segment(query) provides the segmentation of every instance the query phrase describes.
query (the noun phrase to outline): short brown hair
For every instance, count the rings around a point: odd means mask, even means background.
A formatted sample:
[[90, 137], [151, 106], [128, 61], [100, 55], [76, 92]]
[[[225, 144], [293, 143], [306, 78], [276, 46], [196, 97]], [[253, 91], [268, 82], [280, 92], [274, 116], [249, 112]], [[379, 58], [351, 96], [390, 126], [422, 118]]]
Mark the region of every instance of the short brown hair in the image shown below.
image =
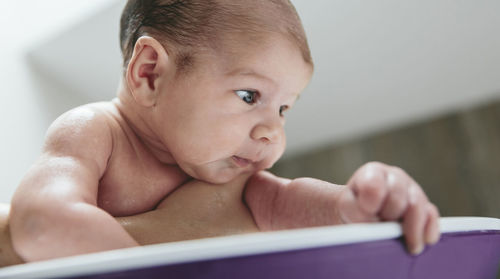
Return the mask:
[[255, 37], [262, 36], [262, 33], [278, 33], [284, 35], [294, 43], [300, 50], [305, 61], [309, 64], [313, 64], [305, 33], [298, 15], [294, 7], [289, 0], [128, 0], [121, 17], [120, 28], [120, 41], [125, 67], [129, 64], [136, 40], [143, 35], [150, 35], [174, 47], [176, 49], [167, 49], [175, 54], [176, 63], [179, 68], [189, 68], [194, 62], [194, 53], [201, 48], [207, 48], [215, 49], [219, 46], [221, 38], [227, 34], [238, 34]]

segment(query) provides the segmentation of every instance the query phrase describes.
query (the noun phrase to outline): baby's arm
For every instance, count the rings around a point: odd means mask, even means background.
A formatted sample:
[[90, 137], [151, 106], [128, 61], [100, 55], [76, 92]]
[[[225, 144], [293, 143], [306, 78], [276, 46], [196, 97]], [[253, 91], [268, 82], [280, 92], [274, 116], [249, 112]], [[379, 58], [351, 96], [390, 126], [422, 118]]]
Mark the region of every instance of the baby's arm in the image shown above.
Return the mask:
[[10, 216], [10, 227], [14, 249], [25, 261], [32, 261], [133, 246], [138, 245], [111, 215], [98, 208], [96, 200], [99, 180], [104, 172], [112, 149], [112, 136], [104, 114], [96, 113], [92, 108], [81, 107], [68, 112], [57, 119], [48, 130], [45, 145], [41, 156], [24, 177], [13, 198]]
[[267, 172], [259, 172], [249, 180], [245, 193], [245, 200], [249, 207], [259, 228], [263, 230], [275, 230], [302, 227], [330, 225], [359, 222], [371, 222], [385, 220], [397, 220], [402, 219], [404, 233], [410, 252], [417, 254], [422, 250], [424, 243], [433, 244], [439, 239], [438, 210], [428, 199], [418, 184], [401, 169], [379, 163], [368, 163], [356, 171], [346, 186], [338, 185], [310, 178], [301, 178], [293, 180], [279, 178]]

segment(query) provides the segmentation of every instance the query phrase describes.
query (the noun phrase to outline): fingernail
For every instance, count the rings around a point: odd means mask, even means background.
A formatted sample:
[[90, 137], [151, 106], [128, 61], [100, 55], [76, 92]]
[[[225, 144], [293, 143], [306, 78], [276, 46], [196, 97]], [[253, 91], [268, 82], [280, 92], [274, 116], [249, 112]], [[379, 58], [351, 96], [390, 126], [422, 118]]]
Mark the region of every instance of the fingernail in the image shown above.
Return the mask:
[[433, 232], [432, 234], [425, 237], [425, 243], [429, 245], [432, 245], [436, 243], [437, 242], [436, 237], [436, 236]]
[[411, 253], [414, 255], [418, 255], [422, 252], [424, 247], [423, 248], [423, 244], [419, 243], [421, 244], [419, 244], [415, 247], [412, 249]]
[[440, 234], [438, 233], [437, 233], [432, 236], [429, 244], [433, 245], [437, 243], [438, 242], [440, 238]]

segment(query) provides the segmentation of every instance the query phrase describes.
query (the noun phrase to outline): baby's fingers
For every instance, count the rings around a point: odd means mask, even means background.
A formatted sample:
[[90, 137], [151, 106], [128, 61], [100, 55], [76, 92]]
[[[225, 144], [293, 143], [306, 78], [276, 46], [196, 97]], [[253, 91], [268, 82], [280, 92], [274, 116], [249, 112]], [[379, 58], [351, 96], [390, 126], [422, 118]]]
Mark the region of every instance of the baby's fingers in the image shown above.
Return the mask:
[[[409, 193], [409, 206], [404, 216], [403, 225], [403, 230], [408, 248], [411, 253], [416, 255], [421, 253], [424, 247], [424, 237], [428, 216], [428, 208], [427, 206], [428, 202], [421, 190], [415, 183], [408, 189]], [[432, 223], [429, 228], [429, 231], [433, 231], [434, 229]]]
[[387, 182], [387, 165], [376, 162], [368, 163], [361, 167], [353, 176], [348, 183], [348, 184], [352, 189], [357, 200], [358, 206], [365, 212], [376, 216], [381, 208], [388, 193]]
[[391, 221], [400, 219], [404, 214], [407, 210], [409, 197], [408, 196], [408, 191], [409, 187], [415, 183], [404, 171], [398, 168], [393, 167], [388, 171], [387, 178], [388, 195], [387, 196], [379, 214], [383, 220]]
[[440, 237], [439, 222], [439, 212], [436, 206], [430, 203], [427, 206], [427, 222], [425, 228], [425, 240], [426, 244], [430, 244], [431, 245], [437, 243]]
[[351, 189], [347, 188], [341, 193], [339, 198], [338, 203], [339, 216], [342, 223], [348, 223], [371, 222], [375, 222], [379, 221], [376, 215], [366, 212], [360, 205], [354, 193]]

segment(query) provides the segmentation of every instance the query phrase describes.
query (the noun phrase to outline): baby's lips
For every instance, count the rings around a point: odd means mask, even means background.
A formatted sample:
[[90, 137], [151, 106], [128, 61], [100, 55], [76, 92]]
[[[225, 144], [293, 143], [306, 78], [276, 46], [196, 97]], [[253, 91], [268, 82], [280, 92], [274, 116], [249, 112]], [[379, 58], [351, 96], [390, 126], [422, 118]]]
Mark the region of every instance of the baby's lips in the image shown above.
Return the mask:
[[245, 167], [253, 163], [251, 160], [237, 156], [235, 155], [236, 156], [232, 156], [232, 158], [236, 164], [240, 167]]

